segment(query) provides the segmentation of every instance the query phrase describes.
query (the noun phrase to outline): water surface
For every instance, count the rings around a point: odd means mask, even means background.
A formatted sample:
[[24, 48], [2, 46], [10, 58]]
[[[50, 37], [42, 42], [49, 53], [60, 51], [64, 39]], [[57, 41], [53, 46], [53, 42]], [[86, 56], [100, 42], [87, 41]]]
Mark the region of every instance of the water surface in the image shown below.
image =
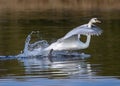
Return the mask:
[[[114, 86], [119, 86], [120, 82], [119, 77], [120, 79], [120, 60], [119, 56], [120, 48], [119, 43], [120, 45], [120, 36], [119, 32], [120, 22], [120, 16], [119, 18], [120, 13], [118, 4], [119, 0], [112, 2], [112, 0], [109, 3], [104, 1], [105, 2], [98, 5], [92, 5], [91, 1], [89, 2], [82, 2], [83, 4], [79, 6], [80, 2], [77, 0], [73, 2], [68, 1], [69, 2], [62, 2], [62, 0], [58, 0], [58, 2], [53, 2], [58, 5], [53, 5], [50, 0], [44, 0], [40, 2], [35, 1], [36, 3], [29, 2], [29, 6], [24, 4], [28, 2], [22, 2], [18, 3], [17, 0], [15, 3], [19, 5], [13, 8], [13, 3], [1, 5], [0, 14], [0, 86], [13, 86], [20, 85], [27, 86], [25, 85], [34, 86], [48, 86], [52, 85], [65, 86], [77, 86], [81, 85], [86, 86], [107, 86], [105, 85]], [[102, 35], [97, 37], [98, 36], [93, 36], [91, 40], [90, 47], [87, 49], [73, 52], [77, 53], [85, 53], [91, 55], [90, 58], [82, 59], [78, 56], [59, 56], [53, 57], [53, 63], [50, 62], [47, 57], [42, 57], [38, 56], [34, 57], [30, 57], [24, 58], [26, 57], [17, 58], [13, 56], [20, 54], [24, 47], [26, 37], [33, 31], [39, 31], [39, 34], [33, 34], [31, 39], [31, 43], [40, 40], [47, 40], [50, 44], [63, 36], [69, 31], [73, 28], [86, 23], [93, 17], [98, 17], [102, 22], [101, 24], [97, 24], [103, 31]], [[100, 0], [93, 2], [96, 3], [100, 3]], [[72, 6], [72, 2], [74, 6], [74, 9]], [[0, 2], [4, 4], [4, 1]], [[24, 7], [20, 6], [23, 5]], [[88, 4], [88, 6], [85, 5]], [[40, 4], [42, 5], [37, 5]]]

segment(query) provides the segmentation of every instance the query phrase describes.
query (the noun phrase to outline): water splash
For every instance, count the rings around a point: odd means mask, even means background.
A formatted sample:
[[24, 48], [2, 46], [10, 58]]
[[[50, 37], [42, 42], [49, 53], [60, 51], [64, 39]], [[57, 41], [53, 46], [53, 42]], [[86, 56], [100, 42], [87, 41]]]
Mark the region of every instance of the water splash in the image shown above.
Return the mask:
[[43, 55], [44, 51], [43, 52], [44, 48], [45, 48], [49, 46], [48, 42], [46, 40], [42, 40], [34, 42], [35, 43], [30, 43], [32, 34], [37, 32], [33, 31], [27, 36], [27, 37], [25, 41], [25, 45], [22, 53], [17, 56], [23, 57], [34, 56], [39, 55]]
[[[49, 45], [47, 41], [45, 40], [41, 40], [33, 42], [35, 43], [30, 43], [32, 34], [36, 34], [35, 30], [34, 32], [33, 30], [27, 37], [25, 41], [25, 45], [22, 53], [16, 56], [19, 57], [26, 57], [41, 56], [48, 56], [48, 55], [50, 51], [45, 51], [45, 47], [46, 49]], [[90, 57], [90, 55], [82, 53], [75, 52], [63, 51], [56, 51], [52, 52], [52, 57], [56, 57], [57, 58], [58, 57], [59, 58], [63, 57], [61, 58], [66, 57], [72, 57], [76, 58], [77, 57], [78, 58], [79, 57], [83, 59], [86, 58]]]

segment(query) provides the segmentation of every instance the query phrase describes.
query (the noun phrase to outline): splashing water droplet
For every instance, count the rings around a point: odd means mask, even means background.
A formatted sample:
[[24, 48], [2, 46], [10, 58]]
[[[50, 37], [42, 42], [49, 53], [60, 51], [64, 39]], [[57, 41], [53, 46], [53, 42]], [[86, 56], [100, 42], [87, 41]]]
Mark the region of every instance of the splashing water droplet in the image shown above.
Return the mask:
[[25, 44], [23, 52], [20, 56], [26, 57], [29, 56], [42, 55], [44, 48], [48, 47], [49, 45], [47, 41], [46, 40], [42, 40], [34, 42], [35, 43], [30, 43], [31, 39], [31, 37], [33, 33], [36, 34], [39, 32], [37, 31], [38, 32], [32, 31], [27, 37], [25, 41]]

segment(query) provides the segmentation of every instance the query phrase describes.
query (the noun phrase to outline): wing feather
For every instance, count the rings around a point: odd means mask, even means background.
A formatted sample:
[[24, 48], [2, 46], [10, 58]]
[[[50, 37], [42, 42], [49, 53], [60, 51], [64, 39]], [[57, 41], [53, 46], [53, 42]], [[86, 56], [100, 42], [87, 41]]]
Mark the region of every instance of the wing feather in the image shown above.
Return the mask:
[[92, 27], [90, 29], [87, 24], [83, 24], [85, 25], [79, 26], [75, 28], [69, 32], [63, 37], [59, 40], [63, 40], [66, 39], [74, 35], [77, 35], [79, 34], [82, 35], [80, 34], [85, 35], [100, 35], [102, 33], [102, 29], [95, 25], [92, 25]]

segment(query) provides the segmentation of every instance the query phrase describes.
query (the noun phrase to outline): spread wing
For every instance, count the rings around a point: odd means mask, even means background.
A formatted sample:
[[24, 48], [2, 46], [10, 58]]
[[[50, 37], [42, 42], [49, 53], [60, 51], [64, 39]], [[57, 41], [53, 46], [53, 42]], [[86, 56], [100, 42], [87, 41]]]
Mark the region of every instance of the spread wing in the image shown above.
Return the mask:
[[102, 33], [102, 29], [101, 29], [97, 26], [96, 25], [92, 25], [92, 27], [90, 29], [87, 24], [83, 24], [85, 25], [79, 26], [75, 28], [69, 32], [63, 37], [60, 39], [58, 40], [63, 40], [68, 38], [74, 35], [77, 35], [79, 34], [82, 35], [80, 34], [85, 35], [100, 35]]

